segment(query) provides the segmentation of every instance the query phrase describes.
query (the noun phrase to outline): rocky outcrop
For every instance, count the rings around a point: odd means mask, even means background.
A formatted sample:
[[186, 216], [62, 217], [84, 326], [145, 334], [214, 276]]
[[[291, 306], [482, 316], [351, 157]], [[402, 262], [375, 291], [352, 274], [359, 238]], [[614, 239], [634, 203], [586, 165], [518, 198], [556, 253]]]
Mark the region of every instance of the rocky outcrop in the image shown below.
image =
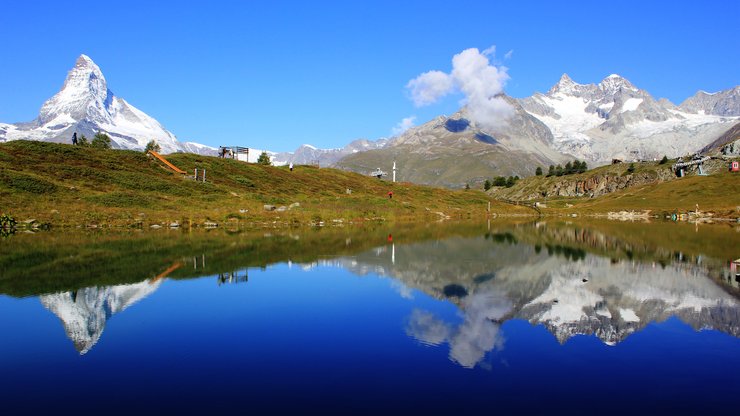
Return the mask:
[[532, 195], [529, 199], [538, 198], [545, 196], [585, 196], [596, 197], [630, 187], [643, 185], [671, 180], [675, 175], [668, 169], [662, 169], [655, 172], [647, 172], [632, 174], [621, 175], [615, 174], [606, 174], [593, 176], [585, 179], [565, 179], [554, 184], [546, 191], [546, 195]]

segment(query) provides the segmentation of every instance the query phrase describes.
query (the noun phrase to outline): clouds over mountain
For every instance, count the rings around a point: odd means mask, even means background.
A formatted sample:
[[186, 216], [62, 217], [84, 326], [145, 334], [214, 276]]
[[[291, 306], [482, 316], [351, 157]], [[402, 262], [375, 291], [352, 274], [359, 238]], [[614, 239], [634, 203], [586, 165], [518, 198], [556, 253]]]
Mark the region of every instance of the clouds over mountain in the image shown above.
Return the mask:
[[447, 95], [457, 92], [462, 93], [465, 97], [461, 104], [466, 106], [473, 121], [485, 128], [495, 129], [501, 127], [514, 112], [514, 108], [500, 95], [504, 93], [504, 87], [509, 78], [506, 67], [493, 64], [489, 59], [496, 50], [492, 47], [482, 52], [475, 48], [467, 49], [453, 56], [452, 61], [452, 69], [450, 73], [435, 70], [426, 72], [408, 82], [406, 86], [410, 98], [416, 106], [424, 106], [434, 104]]

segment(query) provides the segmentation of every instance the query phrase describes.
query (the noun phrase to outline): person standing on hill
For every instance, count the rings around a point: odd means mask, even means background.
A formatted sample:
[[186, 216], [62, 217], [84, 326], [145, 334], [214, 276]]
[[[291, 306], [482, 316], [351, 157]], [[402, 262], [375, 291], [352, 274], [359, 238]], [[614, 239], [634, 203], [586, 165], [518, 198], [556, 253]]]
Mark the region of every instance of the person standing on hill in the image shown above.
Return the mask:
[[292, 161], [289, 165], [289, 169], [292, 173], [293, 169], [293, 165]]
[[72, 143], [73, 145], [77, 145], [78, 143], [77, 134], [78, 133], [74, 132], [72, 138]]

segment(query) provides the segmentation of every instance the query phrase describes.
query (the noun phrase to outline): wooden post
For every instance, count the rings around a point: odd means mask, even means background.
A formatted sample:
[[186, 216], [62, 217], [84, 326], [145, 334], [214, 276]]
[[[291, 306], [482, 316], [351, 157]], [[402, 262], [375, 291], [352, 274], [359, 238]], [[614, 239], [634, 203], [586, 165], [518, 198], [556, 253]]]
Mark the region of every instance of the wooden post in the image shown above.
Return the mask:
[[198, 170], [196, 167], [194, 170], [194, 178], [197, 182], [198, 176]]

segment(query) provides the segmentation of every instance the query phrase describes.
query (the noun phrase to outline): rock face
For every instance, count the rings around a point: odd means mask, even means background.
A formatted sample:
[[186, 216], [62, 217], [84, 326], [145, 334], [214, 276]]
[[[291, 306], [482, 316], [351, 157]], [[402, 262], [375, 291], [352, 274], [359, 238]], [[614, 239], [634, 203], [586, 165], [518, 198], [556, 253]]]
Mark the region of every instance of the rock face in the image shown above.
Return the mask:
[[97, 132], [105, 132], [111, 137], [113, 148], [142, 150], [150, 140], [156, 140], [164, 153], [183, 151], [205, 154], [216, 155], [216, 149], [195, 143], [182, 143], [156, 120], [114, 94], [108, 87], [107, 81], [99, 67], [87, 55], [81, 55], [67, 76], [61, 90], [43, 104], [37, 118], [31, 122], [12, 124], [0, 124], [0, 142], [19, 139], [71, 143], [73, 133], [84, 134], [90, 141]]
[[699, 91], [693, 96], [684, 101], [679, 107], [684, 112], [695, 114], [709, 114], [723, 116], [740, 116], [740, 85], [734, 88], [714, 93], [708, 93], [704, 91]]

